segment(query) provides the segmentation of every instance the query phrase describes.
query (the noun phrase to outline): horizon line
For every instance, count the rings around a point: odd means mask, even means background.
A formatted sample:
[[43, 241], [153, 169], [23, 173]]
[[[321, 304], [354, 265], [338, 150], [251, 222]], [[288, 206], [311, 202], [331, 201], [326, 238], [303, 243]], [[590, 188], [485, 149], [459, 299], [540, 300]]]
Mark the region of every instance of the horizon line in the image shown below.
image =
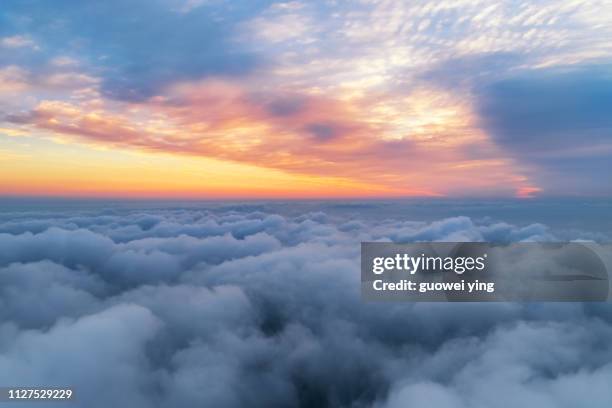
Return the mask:
[[237, 197], [195, 197], [177, 196], [173, 197], [161, 196], [142, 197], [128, 196], [73, 196], [51, 195], [8, 195], [0, 193], [0, 201], [17, 201], [21, 200], [36, 201], [71, 201], [75, 202], [92, 201], [108, 202], [112, 201], [133, 202], [175, 202], [179, 201], [186, 202], [230, 202], [235, 201], [246, 202], [266, 202], [273, 201], [282, 202], [305, 201], [390, 201], [413, 200], [433, 200], [437, 201], [456, 200], [502, 200], [527, 202], [532, 201], [555, 199], [612, 199], [612, 196], [592, 195], [588, 196], [568, 195], [561, 196], [545, 195], [524, 197], [510, 196], [484, 196], [480, 195], [468, 196], [366, 196], [352, 196], [340, 197], [336, 196], [322, 197], [255, 197], [251, 196]]

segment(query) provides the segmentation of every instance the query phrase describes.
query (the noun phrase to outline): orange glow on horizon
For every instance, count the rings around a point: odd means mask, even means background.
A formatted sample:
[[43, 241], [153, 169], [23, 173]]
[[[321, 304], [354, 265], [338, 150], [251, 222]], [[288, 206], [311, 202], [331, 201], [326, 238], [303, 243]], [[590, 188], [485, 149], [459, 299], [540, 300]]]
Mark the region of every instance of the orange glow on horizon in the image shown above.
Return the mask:
[[86, 146], [74, 146], [68, 151], [50, 142], [34, 150], [30, 147], [9, 155], [0, 153], [0, 196], [37, 196], [121, 198], [241, 199], [245, 198], [262, 199], [284, 199], [419, 196], [438, 196], [437, 192], [412, 189], [399, 189], [338, 177], [330, 177], [296, 174], [244, 164], [188, 156], [91, 149]]

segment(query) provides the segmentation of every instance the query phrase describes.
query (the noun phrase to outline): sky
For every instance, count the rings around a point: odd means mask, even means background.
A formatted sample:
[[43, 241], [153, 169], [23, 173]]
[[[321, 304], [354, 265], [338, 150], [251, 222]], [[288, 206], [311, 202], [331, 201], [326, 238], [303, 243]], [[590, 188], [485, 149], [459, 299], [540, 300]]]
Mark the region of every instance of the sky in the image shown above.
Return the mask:
[[292, 1], [152, 0], [88, 2], [70, 1], [3, 0], [0, 9], [0, 194], [6, 196], [39, 196], [200, 198], [451, 197], [612, 197], [612, 2], [605, 1]]

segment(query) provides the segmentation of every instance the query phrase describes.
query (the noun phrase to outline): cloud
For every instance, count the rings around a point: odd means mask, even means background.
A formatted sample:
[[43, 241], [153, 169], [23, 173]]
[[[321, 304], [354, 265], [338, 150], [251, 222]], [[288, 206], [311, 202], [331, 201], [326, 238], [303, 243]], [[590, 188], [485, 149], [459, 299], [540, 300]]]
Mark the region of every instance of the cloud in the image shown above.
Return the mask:
[[[567, 404], [582, 403], [576, 393], [577, 387], [585, 387], [591, 395], [586, 404], [593, 407], [604, 407], [612, 397], [610, 391], [603, 386], [603, 380], [612, 374], [612, 368], [589, 346], [576, 347], [580, 344], [589, 343], [592, 334], [608, 336], [610, 327], [593, 320], [575, 331], [568, 322], [556, 323], [530, 323], [522, 322], [509, 327], [502, 327], [483, 339], [453, 342], [439, 350], [435, 358], [422, 357], [418, 360], [426, 365], [421, 368], [426, 372], [433, 368], [432, 377], [437, 380], [422, 381], [416, 378], [397, 385], [384, 407], [394, 407], [407, 401], [418, 402], [427, 397], [432, 406], [458, 408], [488, 406], [492, 404], [509, 407], [519, 405], [552, 407]], [[444, 373], [440, 370], [444, 365], [439, 362], [445, 359], [453, 360], [453, 371]], [[541, 346], [549, 349], [543, 355], [538, 352]], [[462, 362], [456, 357], [461, 353], [467, 359]]]
[[[144, 347], [147, 341], [153, 338], [160, 327], [160, 322], [145, 308], [134, 305], [119, 305], [95, 314], [85, 316], [75, 320], [62, 320], [50, 329], [45, 331], [33, 330], [20, 332], [4, 347], [0, 362], [0, 383], [5, 384], [43, 384], [50, 386], [65, 387], [69, 384], [80, 391], [80, 395], [74, 392], [80, 406], [92, 405], [97, 406], [127, 404], [131, 406], [145, 406], [147, 398], [143, 391], [147, 388], [146, 375], [148, 368]], [[108, 392], [107, 384], [113, 384], [114, 392]]]
[[[247, 5], [235, 7], [220, 19], [215, 9], [206, 4], [192, 9], [189, 13], [173, 11], [173, 5], [163, 1], [139, 1], [127, 5], [119, 1], [110, 1], [96, 7], [88, 7], [69, 1], [58, 1], [51, 7], [37, 5], [37, 14], [31, 15], [28, 5], [16, 3], [8, 5], [6, 12], [16, 16], [10, 21], [33, 35], [45, 39], [45, 44], [53, 52], [61, 51], [76, 55], [85, 60], [85, 65], [102, 78], [102, 91], [108, 97], [131, 101], [142, 100], [158, 94], [162, 88], [172, 82], [189, 79], [197, 79], [212, 75], [230, 76], [243, 75], [251, 71], [259, 63], [254, 55], [234, 39], [235, 25], [257, 7]], [[25, 36], [11, 36], [2, 40], [16, 46], [25, 44]], [[56, 56], [49, 55], [47, 59], [51, 62]]]
[[0, 68], [0, 93], [4, 94], [11, 93], [15, 93], [27, 89], [28, 85], [27, 76], [27, 72], [19, 67], [13, 65]]
[[38, 48], [35, 42], [31, 39], [25, 36], [19, 35], [7, 37], [0, 39], [0, 45], [7, 48], [16, 48], [27, 47], [31, 48], [36, 49]]
[[329, 123], [310, 123], [305, 126], [305, 130], [309, 133], [316, 139], [323, 142], [329, 140], [333, 139], [342, 133], [342, 129]]
[[[609, 185], [598, 175], [612, 172], [612, 120], [608, 114], [612, 101], [612, 81], [606, 65], [577, 69], [545, 69], [526, 72], [482, 86], [478, 89], [477, 99], [482, 123], [497, 144], [516, 155], [517, 159], [528, 167], [538, 169], [531, 172], [531, 176], [556, 194], [606, 194], [610, 192]], [[569, 192], [567, 186], [572, 186]]]
[[73, 318], [96, 310], [98, 303], [98, 297], [105, 291], [105, 285], [101, 279], [82, 270], [71, 269], [48, 260], [38, 262], [20, 263], [14, 263], [0, 269], [0, 303], [2, 307], [0, 314], [2, 322], [16, 322], [23, 328], [38, 328], [50, 326], [61, 318]]
[[[378, 106], [378, 100], [366, 97], [347, 101], [340, 98], [285, 91], [261, 92], [246, 83], [239, 85], [230, 81], [209, 81], [195, 83], [189, 82], [175, 86], [168, 96], [153, 99], [142, 104], [135, 110], [127, 106], [119, 112], [111, 105], [84, 107], [79, 104], [52, 100], [41, 101], [32, 111], [12, 114], [6, 117], [12, 124], [49, 132], [58, 137], [108, 147], [214, 158], [281, 170], [300, 175], [338, 178], [387, 195], [465, 195], [481, 191], [483, 186], [489, 186], [488, 194], [513, 194], [521, 188], [531, 188], [529, 181], [517, 174], [510, 161], [488, 141], [482, 132], [467, 133], [468, 119], [457, 114], [457, 109], [450, 106], [441, 109], [442, 122], [449, 122], [449, 127], [428, 123], [414, 127], [409, 122], [396, 124], [371, 112], [388, 110], [387, 106]], [[415, 95], [414, 103], [429, 111], [429, 103], [438, 105], [438, 95], [424, 91], [422, 95]], [[391, 110], [393, 118], [401, 116], [402, 102]], [[474, 145], [479, 145], [478, 155], [474, 151]]]
[[[263, 203], [257, 206], [223, 205], [137, 209], [114, 207], [104, 210], [7, 213], [0, 217], [0, 338], [0, 383], [15, 385], [43, 384], [75, 387], [75, 406], [102, 407], [113, 405], [180, 407], [211, 405], [222, 407], [257, 406], [357, 406], [393, 407], [417, 404], [425, 398], [433, 407], [485, 407], [500, 399], [512, 405], [560, 406], [566, 401], [588, 407], [603, 407], [612, 400], [609, 389], [612, 330], [612, 314], [608, 305], [568, 304], [376, 304], [359, 300], [359, 242], [363, 240], [419, 241], [424, 240], [496, 240], [500, 242], [558, 239], [553, 231], [542, 224], [520, 225], [462, 216], [429, 221], [409, 220], [388, 203], [370, 203], [362, 206], [302, 204], [312, 212], [276, 203]], [[356, 218], [352, 212], [357, 208], [370, 216]]]

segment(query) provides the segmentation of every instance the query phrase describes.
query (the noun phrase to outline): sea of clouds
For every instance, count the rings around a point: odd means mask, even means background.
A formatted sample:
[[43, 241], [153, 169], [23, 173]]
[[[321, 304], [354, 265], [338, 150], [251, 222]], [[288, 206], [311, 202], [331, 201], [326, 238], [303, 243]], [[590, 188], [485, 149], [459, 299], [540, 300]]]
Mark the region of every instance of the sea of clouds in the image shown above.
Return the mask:
[[612, 407], [612, 306], [605, 304], [519, 304], [367, 303], [360, 300], [359, 250], [361, 241], [486, 241], [507, 242], [556, 240], [556, 235], [543, 224], [515, 225], [460, 216], [425, 222], [400, 219], [367, 220], [315, 212], [291, 216], [240, 206], [209, 209], [193, 208], [126, 209], [7, 212], [0, 214], [0, 386], [68, 386], [74, 389], [76, 400], [65, 405], [75, 407], [378, 407], [486, 408], [493, 407]]

